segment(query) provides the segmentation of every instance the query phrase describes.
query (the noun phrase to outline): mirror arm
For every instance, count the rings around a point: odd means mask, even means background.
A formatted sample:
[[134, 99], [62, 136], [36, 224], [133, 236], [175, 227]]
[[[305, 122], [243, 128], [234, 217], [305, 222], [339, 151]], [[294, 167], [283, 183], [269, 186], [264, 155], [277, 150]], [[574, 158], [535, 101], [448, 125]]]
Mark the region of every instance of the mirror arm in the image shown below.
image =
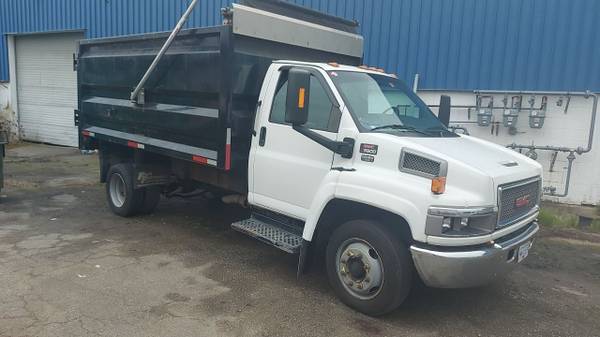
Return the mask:
[[294, 125], [293, 129], [305, 136], [335, 153], [340, 154], [344, 158], [351, 158], [353, 153], [354, 145], [354, 139], [350, 138], [346, 138], [341, 142], [332, 140], [315, 132], [304, 126]]

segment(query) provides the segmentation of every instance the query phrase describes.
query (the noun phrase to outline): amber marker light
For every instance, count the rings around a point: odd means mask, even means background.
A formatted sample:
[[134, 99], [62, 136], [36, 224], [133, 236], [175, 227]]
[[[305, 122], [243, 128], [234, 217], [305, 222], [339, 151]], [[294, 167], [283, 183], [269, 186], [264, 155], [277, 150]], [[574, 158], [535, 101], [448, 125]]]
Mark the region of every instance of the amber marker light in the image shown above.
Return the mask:
[[305, 88], [299, 88], [298, 97], [298, 108], [303, 109], [305, 104]]
[[446, 182], [446, 177], [436, 177], [432, 179], [431, 186], [431, 191], [435, 194], [442, 194], [445, 192]]

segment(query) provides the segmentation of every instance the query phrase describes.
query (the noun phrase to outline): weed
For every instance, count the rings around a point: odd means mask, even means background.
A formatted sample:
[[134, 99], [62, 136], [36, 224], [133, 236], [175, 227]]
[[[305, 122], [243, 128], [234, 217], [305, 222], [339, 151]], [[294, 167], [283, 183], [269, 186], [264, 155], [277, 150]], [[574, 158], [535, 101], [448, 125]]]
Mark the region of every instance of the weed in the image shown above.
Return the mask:
[[578, 217], [574, 214], [565, 213], [552, 209], [543, 208], [540, 211], [538, 218], [539, 222], [543, 225], [548, 227], [557, 228], [577, 228], [579, 221]]
[[590, 230], [596, 232], [600, 232], [600, 219], [596, 219], [598, 220], [594, 220], [590, 225]]

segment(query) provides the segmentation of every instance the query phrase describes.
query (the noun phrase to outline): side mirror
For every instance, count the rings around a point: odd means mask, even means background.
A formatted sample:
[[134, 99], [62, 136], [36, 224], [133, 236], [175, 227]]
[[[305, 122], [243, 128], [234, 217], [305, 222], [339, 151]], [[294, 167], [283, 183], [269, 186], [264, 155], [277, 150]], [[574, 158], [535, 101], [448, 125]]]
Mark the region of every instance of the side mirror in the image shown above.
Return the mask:
[[451, 100], [450, 96], [446, 95], [441, 95], [438, 113], [438, 119], [447, 127], [448, 127], [450, 119], [451, 105]]
[[288, 73], [288, 82], [286, 103], [285, 122], [292, 124], [294, 126], [300, 126], [305, 124], [308, 120], [309, 106], [308, 107], [310, 88], [310, 72], [306, 70], [294, 68], [291, 68]]

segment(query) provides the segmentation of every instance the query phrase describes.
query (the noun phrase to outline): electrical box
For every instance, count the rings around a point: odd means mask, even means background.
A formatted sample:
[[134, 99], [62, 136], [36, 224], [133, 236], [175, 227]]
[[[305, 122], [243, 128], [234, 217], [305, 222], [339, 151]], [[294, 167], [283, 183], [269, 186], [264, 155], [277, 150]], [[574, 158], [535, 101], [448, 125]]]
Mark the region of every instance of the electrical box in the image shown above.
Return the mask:
[[505, 108], [503, 112], [503, 125], [506, 127], [512, 127], [516, 126], [518, 119], [519, 113], [521, 109], [522, 103], [522, 96], [512, 96], [511, 101], [511, 105], [510, 109], [506, 109], [506, 97], [504, 101], [505, 103]]
[[543, 96], [542, 99], [541, 105], [539, 109], [535, 109], [532, 107], [529, 114], [529, 124], [530, 128], [534, 128], [538, 129], [542, 128], [546, 117], [547, 103], [547, 96]]
[[477, 96], [476, 103], [477, 118], [477, 122], [479, 126], [488, 126], [491, 124], [493, 113], [492, 115], [493, 106], [494, 108], [493, 96]]

